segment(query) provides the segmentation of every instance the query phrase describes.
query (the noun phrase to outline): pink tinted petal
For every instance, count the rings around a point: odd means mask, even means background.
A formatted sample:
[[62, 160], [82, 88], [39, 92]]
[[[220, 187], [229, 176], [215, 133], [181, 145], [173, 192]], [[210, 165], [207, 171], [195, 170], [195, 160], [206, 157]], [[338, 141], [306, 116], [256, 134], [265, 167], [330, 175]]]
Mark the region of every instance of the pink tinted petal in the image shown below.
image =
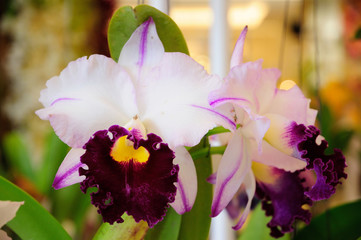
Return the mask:
[[271, 68], [267, 69], [262, 69], [260, 78], [254, 93], [258, 102], [259, 107], [258, 108], [258, 113], [261, 115], [266, 112], [268, 112], [268, 109], [270, 104], [274, 98], [276, 94], [277, 91], [276, 86], [278, 80], [281, 75], [281, 73], [278, 69], [274, 68]]
[[255, 161], [262, 163], [266, 165], [271, 166], [288, 171], [294, 172], [294, 171], [302, 169], [306, 167], [306, 162], [296, 158], [289, 156], [273, 147], [266, 141], [263, 141], [262, 146], [262, 153], [258, 155], [255, 155], [252, 160]]
[[174, 160], [174, 164], [178, 164], [179, 168], [178, 177], [178, 182], [174, 184], [177, 188], [176, 198], [174, 202], [170, 204], [175, 210], [178, 214], [182, 214], [192, 209], [196, 197], [197, 191], [197, 181], [196, 170], [192, 159], [188, 151], [183, 147], [177, 147], [175, 153], [176, 158]]
[[271, 103], [268, 109], [267, 108], [267, 113], [277, 114], [296, 122], [300, 124], [314, 124], [315, 119], [317, 112], [314, 110], [310, 109], [310, 100], [305, 97], [300, 89], [296, 85], [288, 90], [284, 90], [278, 89], [277, 93]]
[[251, 172], [251, 165], [250, 150], [246, 139], [242, 136], [240, 127], [234, 134], [228, 145], [218, 168], [215, 189], [212, 204], [212, 211], [211, 216], [214, 217], [218, 215], [227, 205], [233, 197], [238, 190], [244, 179], [249, 170]]
[[150, 69], [159, 63], [164, 53], [164, 48], [157, 34], [155, 24], [152, 18], [150, 18], [142, 24], [135, 30], [130, 38], [124, 46], [120, 54], [119, 58], [118, 63], [125, 68], [131, 75], [134, 80], [138, 80], [140, 76], [142, 70], [145, 73]]
[[88, 60], [84, 57], [72, 62], [61, 72], [60, 76], [54, 77], [47, 82], [47, 88], [41, 91], [40, 101], [45, 107], [35, 112], [42, 120], [49, 120], [55, 131], [62, 141], [72, 147], [81, 148], [88, 140], [92, 134], [98, 130], [106, 128], [114, 124], [124, 124], [137, 114], [137, 107], [135, 101], [135, 94], [134, 87], [127, 73], [115, 62], [111, 59], [100, 55], [91, 55]]
[[261, 116], [253, 114], [250, 112], [246, 113], [248, 114], [244, 114], [244, 118], [242, 122], [241, 121], [242, 129], [242, 135], [247, 138], [251, 140], [255, 141], [258, 147], [258, 151], [261, 152], [262, 150], [262, 142], [265, 135], [270, 126], [270, 121], [268, 118]]
[[232, 68], [235, 66], [242, 64], [243, 60], [243, 51], [245, 38], [248, 30], [248, 26], [246, 26], [241, 33], [237, 41], [232, 55], [230, 64], [230, 68]]
[[165, 53], [162, 61], [159, 66], [149, 73], [147, 79], [140, 84], [137, 93], [137, 100], [140, 111], [140, 117], [149, 132], [154, 132], [160, 136], [173, 148], [180, 145], [187, 146], [195, 146], [206, 133], [217, 125], [225, 125], [234, 124], [233, 121], [211, 108], [208, 103], [208, 93], [218, 88], [221, 84], [221, 79], [214, 75], [209, 75], [202, 66], [186, 55], [181, 53]]
[[294, 144], [290, 144], [290, 141], [289, 128], [294, 122], [280, 115], [274, 114], [267, 114], [265, 115], [269, 120], [270, 118], [271, 124], [269, 129], [266, 133], [264, 138], [269, 144], [285, 154], [299, 158], [299, 154], [297, 148]]
[[255, 94], [255, 92], [259, 86], [259, 80], [261, 76], [262, 68], [262, 59], [254, 62], [248, 62], [238, 66], [232, 68], [221, 87], [215, 91], [211, 92], [209, 99], [210, 104], [215, 106], [219, 104], [223, 101], [229, 101], [231, 100], [238, 103], [238, 105], [246, 107], [253, 111], [258, 112], [259, 106], [259, 102]]
[[234, 230], [238, 230], [242, 227], [246, 220], [250, 211], [253, 197], [254, 197], [256, 189], [256, 183], [255, 178], [252, 171], [249, 171], [246, 176], [243, 183], [246, 189], [245, 190], [248, 198], [246, 207], [245, 208], [236, 225], [234, 226], [233, 227]]
[[85, 165], [80, 162], [80, 158], [85, 152], [85, 150], [81, 148], [74, 148], [69, 151], [69, 152], [63, 161], [59, 168], [57, 172], [52, 186], [56, 189], [58, 189], [66, 187], [83, 181], [85, 178], [84, 176], [80, 176], [78, 171], [80, 167], [86, 168], [86, 165]]
[[6, 201], [0, 201], [0, 228], [16, 216], [16, 213], [20, 207], [20, 206], [24, 204], [24, 201], [20, 202]]

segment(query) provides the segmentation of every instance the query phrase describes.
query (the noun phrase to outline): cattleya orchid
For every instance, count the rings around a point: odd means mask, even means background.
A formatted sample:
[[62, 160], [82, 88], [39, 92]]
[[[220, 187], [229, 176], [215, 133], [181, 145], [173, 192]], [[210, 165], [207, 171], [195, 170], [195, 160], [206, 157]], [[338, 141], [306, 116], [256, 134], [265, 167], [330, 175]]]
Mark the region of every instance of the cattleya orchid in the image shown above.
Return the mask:
[[97, 207], [105, 222], [123, 222], [121, 216], [125, 212], [133, 216], [136, 221], [145, 220], [151, 228], [163, 218], [169, 203], [180, 214], [190, 210], [194, 202], [197, 190], [197, 181], [195, 168], [191, 157], [184, 146], [195, 146], [208, 131], [219, 123], [235, 129], [233, 121], [211, 109], [208, 104], [208, 93], [220, 87], [221, 81], [217, 76], [207, 74], [204, 68], [187, 55], [175, 52], [164, 52], [164, 48], [157, 34], [154, 21], [150, 18], [136, 29], [121, 51], [118, 63], [107, 57], [99, 55], [93, 55], [88, 58], [84, 57], [70, 63], [59, 75], [52, 78], [47, 82], [47, 88], [41, 92], [40, 102], [45, 106], [36, 112], [41, 119], [48, 120], [61, 140], [72, 148], [68, 153], [55, 176], [53, 187], [59, 189], [80, 182], [81, 190], [85, 193], [89, 187], [97, 187], [99, 191], [91, 193], [92, 204]]
[[[303, 204], [310, 204], [314, 201], [329, 198], [335, 191], [335, 186], [340, 183], [340, 178], [347, 178], [343, 170], [346, 166], [344, 157], [339, 149], [335, 149], [333, 155], [325, 155], [324, 152], [327, 147], [327, 142], [319, 137], [320, 132], [314, 125], [317, 112], [309, 107], [310, 100], [305, 97], [297, 86], [276, 88], [277, 81], [280, 76], [280, 71], [276, 69], [262, 69], [262, 60], [243, 63], [243, 47], [247, 30], [247, 26], [242, 32], [236, 44], [230, 63], [231, 68], [222, 87], [211, 93], [209, 99], [210, 105], [234, 120], [235, 125], [240, 126], [235, 130], [222, 158], [217, 173], [211, 178], [215, 184], [215, 190], [212, 205], [212, 216], [217, 216], [228, 204], [243, 183], [248, 199], [246, 206], [237, 223], [233, 228], [240, 229], [244, 223], [251, 208], [251, 202], [255, 194], [261, 199], [263, 208], [272, 218], [268, 225], [271, 229], [271, 236], [280, 237], [286, 232], [292, 231], [292, 225], [295, 219], [300, 219], [308, 223], [310, 219], [310, 212], [303, 208]], [[316, 183], [311, 187], [302, 175], [307, 171], [313, 169], [317, 177]]]
[[[0, 201], [0, 228], [2, 227], [8, 222], [16, 216], [16, 213], [20, 207], [20, 206], [24, 204], [24, 202], [3, 201], [2, 201]], [[0, 239], [5, 240], [11, 240], [11, 238], [7, 236], [6, 232], [0, 230]]]

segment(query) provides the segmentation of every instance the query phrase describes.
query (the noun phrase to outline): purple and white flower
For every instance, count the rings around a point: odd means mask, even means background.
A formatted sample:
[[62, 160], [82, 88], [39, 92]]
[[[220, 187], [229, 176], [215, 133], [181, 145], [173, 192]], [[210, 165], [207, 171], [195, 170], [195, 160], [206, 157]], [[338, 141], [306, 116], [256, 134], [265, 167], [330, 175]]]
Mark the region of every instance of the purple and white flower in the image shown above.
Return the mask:
[[197, 181], [195, 167], [191, 157], [184, 147], [196, 145], [208, 130], [220, 124], [236, 129], [234, 122], [211, 109], [208, 103], [208, 93], [220, 87], [222, 81], [216, 76], [207, 74], [204, 68], [187, 55], [175, 52], [165, 52], [157, 33], [153, 20], [149, 19], [136, 29], [121, 51], [118, 63], [107, 57], [99, 55], [93, 55], [88, 58], [84, 57], [70, 63], [59, 75], [52, 78], [47, 82], [47, 88], [41, 91], [40, 101], [45, 107], [35, 112], [41, 119], [48, 120], [61, 140], [72, 148], [61, 165], [55, 177], [53, 187], [57, 189], [81, 182], [82, 191], [94, 186], [98, 187], [98, 191], [91, 194], [93, 204], [98, 207], [98, 212], [102, 214], [104, 221], [113, 222], [122, 222], [121, 215], [126, 211], [138, 221], [142, 219], [152, 226], [162, 219], [169, 204], [180, 214], [190, 210], [194, 203], [197, 191]]
[[[215, 189], [212, 206], [212, 216], [216, 216], [228, 205], [243, 183], [248, 199], [247, 204], [234, 229], [238, 229], [242, 227], [250, 210], [252, 200], [256, 192], [263, 201], [263, 207], [268, 215], [272, 215], [272, 219], [268, 225], [271, 229], [272, 236], [280, 236], [284, 233], [292, 230], [292, 224], [296, 218], [308, 222], [310, 218], [310, 213], [301, 207], [305, 204], [310, 204], [314, 201], [329, 198], [335, 191], [335, 186], [340, 182], [340, 178], [346, 178], [344, 171], [346, 164], [341, 151], [336, 149], [333, 155], [325, 155], [324, 152], [327, 147], [327, 141], [318, 139], [320, 132], [314, 125], [317, 112], [309, 107], [310, 102], [296, 85], [288, 89], [277, 88], [277, 82], [281, 72], [277, 69], [262, 69], [262, 60], [243, 63], [243, 47], [247, 30], [247, 26], [242, 32], [236, 44], [231, 60], [231, 68], [222, 87], [211, 93], [209, 100], [211, 106], [217, 108], [225, 115], [234, 119], [234, 123], [239, 127], [235, 130], [223, 156], [216, 174]], [[306, 186], [300, 175], [304, 169], [313, 169], [317, 176], [316, 184], [312, 186]]]

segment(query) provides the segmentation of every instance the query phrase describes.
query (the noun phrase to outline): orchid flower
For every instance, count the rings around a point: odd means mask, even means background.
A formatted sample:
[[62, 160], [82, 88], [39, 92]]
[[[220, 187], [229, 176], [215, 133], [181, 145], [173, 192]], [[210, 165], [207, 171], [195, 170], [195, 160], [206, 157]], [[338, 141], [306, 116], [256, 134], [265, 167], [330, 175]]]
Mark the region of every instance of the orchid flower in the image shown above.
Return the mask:
[[[20, 202], [4, 201], [0, 201], [0, 228], [2, 227], [8, 222], [16, 216], [16, 213], [20, 207], [20, 206], [24, 204], [24, 202]], [[11, 240], [11, 238], [7, 236], [6, 232], [0, 230], [0, 239], [5, 240]]]
[[[317, 112], [309, 107], [310, 100], [306, 98], [297, 86], [277, 88], [276, 84], [280, 74], [279, 69], [262, 69], [262, 60], [243, 63], [243, 47], [247, 30], [247, 26], [242, 32], [236, 44], [230, 63], [231, 68], [222, 87], [210, 94], [209, 102], [211, 106], [216, 108], [233, 120], [239, 128], [235, 130], [222, 158], [215, 179], [215, 189], [212, 206], [212, 216], [217, 216], [227, 205], [243, 183], [248, 199], [246, 206], [237, 223], [233, 228], [237, 229], [241, 228], [246, 219], [251, 207], [251, 202], [255, 194], [263, 200], [263, 207], [266, 211], [266, 215], [273, 215], [268, 225], [271, 229], [271, 235], [277, 237], [281, 236], [286, 232], [292, 231], [292, 223], [297, 218], [309, 223], [310, 213], [301, 207], [305, 204], [310, 204], [314, 201], [329, 198], [335, 191], [335, 186], [339, 183], [340, 178], [347, 178], [343, 170], [346, 166], [344, 158], [340, 150], [335, 149], [333, 155], [325, 155], [324, 152], [327, 147], [327, 142], [319, 137], [320, 132], [314, 125]], [[302, 179], [301, 172], [306, 169], [313, 169], [318, 177], [314, 186], [306, 186]]]
[[208, 131], [220, 123], [235, 129], [234, 122], [210, 108], [208, 102], [208, 93], [220, 87], [221, 81], [217, 76], [207, 74], [203, 67], [183, 53], [164, 53], [164, 48], [157, 34], [154, 22], [151, 18], [136, 29], [121, 51], [118, 63], [107, 57], [99, 55], [93, 55], [88, 58], [84, 57], [70, 63], [59, 75], [52, 78], [47, 82], [47, 88], [41, 91], [40, 101], [45, 107], [35, 112], [41, 119], [48, 120], [61, 140], [72, 148], [65, 158], [56, 174], [53, 187], [59, 189], [80, 182], [83, 193], [90, 187], [97, 187], [99, 191], [91, 193], [92, 203], [97, 207], [105, 222], [123, 222], [121, 215], [125, 212], [133, 216], [136, 221], [145, 220], [151, 228], [163, 218], [169, 203], [180, 214], [190, 210], [195, 200], [197, 189], [197, 181], [195, 167], [191, 157], [184, 146], [195, 146]]

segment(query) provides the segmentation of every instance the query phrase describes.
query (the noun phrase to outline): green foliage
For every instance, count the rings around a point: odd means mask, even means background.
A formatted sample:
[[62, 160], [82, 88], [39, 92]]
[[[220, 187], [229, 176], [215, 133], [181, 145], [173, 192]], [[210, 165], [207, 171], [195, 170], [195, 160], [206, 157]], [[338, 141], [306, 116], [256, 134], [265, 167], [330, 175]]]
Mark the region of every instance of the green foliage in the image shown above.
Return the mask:
[[146, 235], [145, 240], [151, 240], [155, 239], [160, 240], [177, 240], [178, 238], [181, 222], [181, 215], [177, 214], [174, 209], [170, 207], [168, 210], [166, 215], [163, 221], [159, 223], [155, 226], [153, 228], [149, 229]]
[[295, 237], [294, 240], [301, 240], [305, 239], [310, 240], [336, 240], [340, 239], [345, 240], [351, 240], [359, 238], [361, 235], [361, 230], [360, 226], [361, 220], [361, 216], [360, 212], [361, 206], [361, 200], [359, 200], [354, 202], [345, 204], [341, 206], [333, 208], [314, 218], [309, 225], [300, 230]]
[[[261, 204], [258, 204], [256, 208], [252, 211], [249, 217], [249, 220], [243, 228], [240, 236], [237, 240], [247, 240], [251, 239], [264, 240], [269, 240], [274, 239], [274, 238], [270, 236], [270, 230], [267, 226], [267, 224], [271, 219], [271, 217], [267, 217], [261, 207]], [[282, 237], [278, 239], [282, 240], [286, 240], [290, 239], [290, 238], [289, 234], [287, 234]]]
[[333, 153], [333, 149], [336, 148], [340, 149], [344, 151], [347, 147], [351, 139], [354, 134], [354, 131], [345, 129], [338, 129], [338, 128], [334, 126], [335, 120], [335, 119], [330, 110], [328, 106], [323, 104], [321, 108], [317, 117], [320, 125], [321, 134], [328, 142], [329, 147], [325, 150], [327, 154], [331, 154]]
[[111, 57], [117, 62], [121, 51], [121, 50], [137, 27], [140, 25], [150, 17], [152, 17], [156, 25], [158, 35], [162, 42], [166, 52], [182, 52], [186, 54], [189, 54], [187, 46], [183, 36], [179, 28], [169, 16], [150, 6], [146, 5], [138, 5], [133, 9], [129, 6], [121, 7], [115, 12], [110, 21], [108, 32], [108, 41]]
[[17, 171], [15, 174], [21, 175], [34, 182], [35, 182], [36, 176], [34, 169], [32, 165], [30, 156], [28, 150], [28, 148], [20, 134], [16, 132], [12, 132], [4, 137], [3, 141], [3, 145], [4, 153], [9, 164], [13, 170]]
[[355, 37], [354, 35], [355, 39], [361, 39], [361, 26], [360, 29], [359, 27], [355, 33]]
[[124, 222], [119, 224], [115, 222], [112, 226], [108, 223], [103, 223], [94, 237], [93, 240], [120, 240], [118, 239], [125, 240], [139, 240], [143, 239], [148, 229], [148, 226], [146, 222], [142, 221], [141, 220], [138, 224], [134, 221], [133, 217], [129, 216], [125, 213], [122, 217], [124, 220]]
[[8, 223], [7, 226], [18, 235], [21, 239], [25, 240], [30, 239], [45, 240], [52, 239], [56, 240], [57, 239], [61, 240], [72, 239], [50, 213], [42, 207], [38, 202], [29, 195], [13, 184], [0, 176], [0, 200], [21, 201], [26, 202], [20, 208], [15, 218]]
[[69, 151], [69, 147], [60, 140], [52, 130], [46, 138], [44, 149], [44, 154], [43, 159], [37, 174], [37, 183], [39, 190], [43, 193], [47, 193], [51, 190], [51, 186], [56, 172], [67, 153]]

